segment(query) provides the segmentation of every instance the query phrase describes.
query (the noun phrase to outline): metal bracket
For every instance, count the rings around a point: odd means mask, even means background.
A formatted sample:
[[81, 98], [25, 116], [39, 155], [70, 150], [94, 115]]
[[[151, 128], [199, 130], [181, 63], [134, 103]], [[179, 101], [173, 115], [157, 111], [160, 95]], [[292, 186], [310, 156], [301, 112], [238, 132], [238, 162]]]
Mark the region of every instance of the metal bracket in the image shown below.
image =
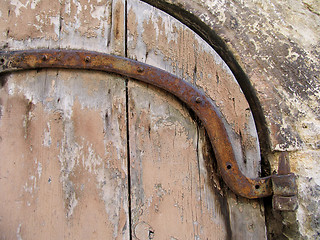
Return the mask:
[[283, 175], [276, 175], [272, 177], [273, 187], [273, 208], [277, 210], [285, 211], [296, 210], [298, 206], [297, 203], [297, 196], [296, 179], [294, 173], [289, 173], [291, 174]]
[[293, 174], [285, 177], [275, 175], [262, 178], [251, 179], [243, 175], [239, 168], [226, 130], [222, 120], [221, 114], [211, 99], [207, 97], [204, 93], [189, 83], [165, 71], [146, 64], [125, 58], [96, 52], [80, 50], [28, 50], [26, 51], [20, 51], [0, 52], [0, 73], [45, 68], [81, 69], [94, 70], [119, 74], [131, 78], [151, 84], [160, 88], [174, 95], [189, 106], [198, 116], [207, 130], [217, 161], [220, 172], [222, 177], [228, 186], [237, 194], [250, 199], [259, 198], [270, 196], [274, 193], [276, 197], [274, 203], [280, 209], [288, 209], [283, 207], [284, 201], [281, 197], [292, 197], [294, 192], [290, 190], [296, 186], [293, 180]]
[[272, 175], [273, 195], [273, 207], [275, 210], [286, 211], [293, 211], [298, 208], [297, 189], [296, 180], [296, 176], [292, 173], [290, 173], [290, 166], [288, 154], [284, 152], [280, 154], [278, 168], [278, 175]]

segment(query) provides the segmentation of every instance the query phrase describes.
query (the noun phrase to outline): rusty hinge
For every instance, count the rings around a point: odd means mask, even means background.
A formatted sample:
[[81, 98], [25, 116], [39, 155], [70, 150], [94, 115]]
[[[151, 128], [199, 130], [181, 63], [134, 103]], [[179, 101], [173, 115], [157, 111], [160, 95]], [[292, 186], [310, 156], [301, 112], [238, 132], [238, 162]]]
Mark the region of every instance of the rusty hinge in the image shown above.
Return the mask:
[[272, 176], [273, 196], [273, 207], [278, 210], [285, 211], [296, 210], [298, 206], [297, 193], [296, 176], [290, 172], [290, 166], [288, 154], [284, 152], [280, 154], [278, 168], [278, 174]]
[[27, 51], [6, 51], [0, 52], [0, 73], [22, 70], [45, 68], [86, 69], [115, 73], [154, 85], [174, 95], [189, 106], [197, 115], [202, 122], [206, 129], [216, 156], [219, 169], [223, 179], [230, 188], [237, 194], [250, 199], [266, 197], [274, 194], [274, 207], [280, 210], [294, 210], [296, 206], [296, 187], [294, 174], [287, 172], [284, 174], [275, 175], [262, 178], [251, 179], [243, 175], [238, 166], [230, 140], [218, 109], [212, 100], [201, 91], [189, 83], [165, 71], [146, 64], [125, 58], [96, 52], [80, 50], [29, 50]]

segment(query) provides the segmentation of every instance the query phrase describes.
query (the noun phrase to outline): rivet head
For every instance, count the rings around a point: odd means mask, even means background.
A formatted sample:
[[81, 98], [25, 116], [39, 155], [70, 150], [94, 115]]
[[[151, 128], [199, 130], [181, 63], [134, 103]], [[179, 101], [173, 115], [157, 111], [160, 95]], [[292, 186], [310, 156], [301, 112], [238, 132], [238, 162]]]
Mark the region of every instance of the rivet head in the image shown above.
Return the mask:
[[85, 57], [85, 62], [90, 62], [91, 60], [92, 59], [88, 56]]
[[144, 68], [140, 66], [137, 68], [137, 72], [142, 73], [144, 70]]
[[201, 103], [201, 101], [202, 101], [200, 97], [198, 97], [195, 99], [196, 103]]

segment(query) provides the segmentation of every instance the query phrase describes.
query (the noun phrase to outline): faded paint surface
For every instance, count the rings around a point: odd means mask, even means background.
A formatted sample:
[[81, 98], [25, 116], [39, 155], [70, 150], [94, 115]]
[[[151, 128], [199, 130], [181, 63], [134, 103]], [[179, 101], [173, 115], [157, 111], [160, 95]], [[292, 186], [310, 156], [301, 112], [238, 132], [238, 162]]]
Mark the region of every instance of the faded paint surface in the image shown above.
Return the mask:
[[[152, 87], [130, 82], [130, 89], [129, 93], [130, 101], [129, 123], [130, 127], [130, 137], [131, 161], [132, 224], [134, 231], [134, 236], [138, 239], [149, 239], [150, 234], [153, 234], [155, 239], [204, 239], [212, 237], [213, 232], [215, 239], [226, 239], [230, 233], [225, 225], [225, 218], [229, 217], [221, 213], [218, 197], [211, 190], [206, 177], [207, 171], [202, 160], [198, 162], [198, 139], [196, 123], [190, 117], [187, 110], [173, 98], [162, 92]], [[140, 229], [140, 224], [148, 224], [150, 229]]]
[[[235, 239], [266, 239], [266, 233], [264, 216], [261, 212], [263, 206], [261, 202], [249, 201], [239, 198], [232, 201], [228, 190], [220, 188], [216, 170], [212, 166], [214, 159], [208, 157], [212, 152], [208, 152], [204, 133], [191, 124], [183, 125], [184, 138], [176, 140], [178, 133], [174, 134], [175, 138], [169, 141], [169, 134], [165, 142], [158, 143], [162, 137], [158, 136], [161, 132], [167, 133], [174, 130], [169, 126], [174, 125], [175, 133], [180, 126], [178, 122], [172, 123], [173, 119], [177, 119], [175, 110], [167, 111], [157, 118], [165, 118], [168, 123], [158, 129], [158, 135], [148, 137], [142, 133], [130, 137], [130, 145], [132, 150], [136, 149], [130, 159], [137, 159], [138, 163], [132, 163], [132, 174], [136, 173], [137, 177], [132, 179], [132, 188], [135, 192], [133, 200], [133, 222], [139, 226], [140, 221], [151, 226], [155, 236], [175, 237], [174, 234], [170, 235], [169, 231], [161, 228], [154, 219], [175, 219], [177, 215], [174, 209], [170, 210], [170, 198], [179, 199], [176, 192], [183, 192], [176, 189], [190, 189], [183, 193], [187, 202], [179, 201], [185, 215], [191, 210], [193, 224], [181, 220], [180, 225], [183, 233], [176, 238], [194, 238], [205, 239], [213, 236], [205, 223], [210, 222], [212, 228], [223, 234], [214, 233], [218, 240], [225, 237]], [[257, 135], [252, 116], [247, 102], [234, 77], [229, 69], [215, 51], [189, 29], [168, 15], [139, 1], [128, 1], [128, 57], [159, 67], [179, 76], [203, 89], [215, 102], [220, 109], [230, 127], [229, 132], [234, 131], [232, 141], [240, 167], [248, 176], [255, 177], [260, 169], [260, 159]], [[152, 119], [142, 127], [137, 124], [143, 116], [161, 114], [166, 103], [154, 97], [150, 98], [149, 93], [141, 89], [145, 87], [129, 83], [129, 91], [133, 106], [138, 115], [131, 118], [136, 132], [141, 129], [153, 129], [156, 121]], [[158, 157], [158, 161], [152, 163], [154, 170], [151, 175], [145, 172], [144, 161], [151, 161], [157, 157], [151, 157], [160, 150], [166, 152], [185, 145], [192, 138], [193, 149], [197, 149], [197, 154], [192, 156], [188, 149], [178, 149], [181, 159], [173, 154]], [[173, 186], [167, 187], [162, 197], [166, 199], [166, 203], [160, 206], [166, 206], [166, 212], [163, 208], [159, 213], [152, 208], [156, 201], [157, 186], [168, 185], [167, 180], [161, 179], [172, 179], [173, 182], [183, 182], [173, 190]], [[184, 180], [186, 171], [194, 177], [191, 183], [186, 180], [176, 181], [180, 178]], [[191, 128], [195, 128], [195, 136], [189, 135]], [[168, 101], [166, 108], [171, 108], [174, 102]], [[167, 229], [173, 224], [167, 220], [162, 220], [167, 223]], [[157, 164], [161, 163], [168, 167], [164, 170]], [[171, 161], [175, 161], [178, 166], [173, 167]], [[193, 172], [192, 168], [198, 168], [198, 173]], [[170, 173], [170, 168], [175, 168], [174, 172]], [[194, 196], [198, 196], [197, 201], [193, 200]], [[162, 110], [155, 104], [161, 104]], [[136, 98], [140, 99], [144, 103], [140, 103]], [[182, 158], [185, 163], [180, 163]]]
[[45, 71], [40, 73], [32, 72], [12, 75], [1, 91], [2, 113], [0, 124], [1, 140], [0, 151], [6, 158], [1, 157], [1, 189], [8, 194], [1, 195], [1, 201], [9, 207], [1, 209], [1, 239], [13, 238], [18, 227], [21, 238], [33, 238], [40, 239], [44, 238], [85, 239], [91, 238], [100, 239], [105, 237], [115, 239], [128, 239], [128, 226], [126, 128], [124, 115], [125, 107], [125, 101], [124, 80], [100, 73], [53, 71]]
[[1, 4], [0, 15], [0, 48], [7, 50], [35, 48], [60, 48], [84, 49], [116, 54], [124, 56], [124, 0], [102, 0], [89, 1], [85, 0], [75, 1], [71, 0], [57, 1], [34, 1], [28, 0], [24, 1], [16, 0], [6, 0]]
[[[320, 232], [318, 219], [319, 211], [317, 207], [319, 191], [318, 174], [319, 128], [318, 116], [319, 110], [319, 42], [320, 36], [319, 3], [313, 0], [269, 1], [203, 1], [195, 0], [149, 1], [158, 4], [166, 2], [185, 9], [196, 17], [187, 22], [194, 27], [200, 19], [218, 34], [225, 42], [228, 48], [221, 50], [220, 54], [225, 55], [231, 51], [249, 79], [261, 103], [268, 129], [266, 136], [271, 139], [263, 139], [264, 143], [269, 143], [270, 147], [263, 156], [270, 161], [271, 171], [276, 170], [278, 156], [277, 151], [291, 151], [292, 168], [298, 175], [300, 206], [298, 212], [289, 216], [283, 215], [284, 230], [277, 235], [269, 229], [270, 236], [280, 239], [317, 238]], [[125, 55], [124, 50], [125, 25], [120, 13], [125, 9], [122, 1], [40, 1], [4, 0], [0, 7], [0, 49], [55, 48], [82, 48], [121, 55]], [[146, 18], [137, 27], [133, 21], [128, 21], [128, 40], [134, 49], [141, 49], [141, 56], [136, 53], [136, 58], [164, 68], [197, 84], [213, 96], [223, 93], [221, 109], [227, 120], [242, 137], [242, 146], [256, 146], [256, 139], [252, 138], [256, 129], [243, 130], [243, 126], [247, 127], [252, 125], [252, 117], [240, 110], [246, 108], [238, 88], [231, 87], [230, 94], [220, 80], [228, 78], [228, 71], [207, 67], [212, 59], [207, 56], [213, 54], [186, 30], [169, 24], [161, 18]], [[45, 115], [44, 105], [30, 104], [28, 98], [18, 95], [13, 101], [17, 107], [12, 110], [24, 113], [28, 108], [44, 116], [44, 123], [37, 122], [41, 128], [41, 144], [47, 149], [58, 136], [64, 138], [64, 151], [68, 152], [63, 133], [58, 131], [60, 125], [54, 121], [60, 117], [59, 113]], [[66, 161], [61, 155], [61, 163], [48, 166], [38, 159], [34, 160], [23, 170], [30, 169], [31, 175], [23, 175], [29, 180], [24, 189], [30, 190], [30, 186], [43, 177], [50, 179], [45, 167], [59, 170], [62, 164], [66, 168], [71, 167], [72, 172], [81, 168], [66, 166]], [[74, 149], [93, 159], [92, 164], [97, 167], [101, 162], [98, 157], [102, 149], [100, 144], [93, 152], [90, 144], [75, 136], [79, 145], [72, 145]], [[23, 139], [30, 137], [29, 123], [35, 120], [32, 115], [20, 118], [19, 122], [24, 128], [20, 132], [16, 129], [12, 129], [11, 136], [19, 136]], [[75, 212], [80, 203], [72, 200], [72, 192], [66, 194], [67, 184], [55, 187], [58, 196], [70, 198], [70, 202], [76, 206], [68, 209]], [[72, 113], [76, 115], [72, 120], [79, 125], [78, 117], [85, 117], [80, 111], [87, 111], [93, 116], [98, 116], [90, 107], [76, 110], [82, 103], [78, 100]], [[244, 151], [239, 143], [237, 149], [253, 163], [257, 153], [256, 148], [246, 147]], [[96, 168], [83, 165], [80, 170], [86, 172], [86, 178], [94, 179], [93, 175]], [[15, 224], [14, 237], [21, 238], [25, 229], [23, 224]], [[179, 49], [188, 49], [187, 41], [201, 54], [197, 55], [191, 51], [185, 51], [183, 55]], [[248, 174], [255, 174], [259, 164], [242, 169]], [[1, 125], [5, 120], [4, 110], [8, 109], [1, 98]], [[129, 8], [128, 19], [140, 19]], [[233, 62], [229, 59], [228, 63], [239, 81]], [[64, 179], [72, 182], [70, 174], [61, 174]], [[229, 94], [237, 96], [234, 100], [225, 98]], [[6, 122], [13, 127], [16, 120]], [[183, 13], [176, 11], [176, 15], [183, 18]], [[220, 48], [218, 41], [210, 44]], [[227, 86], [235, 86], [230, 79]], [[160, 34], [169, 30], [173, 34]], [[150, 44], [158, 45], [155, 51]], [[235, 201], [229, 197], [230, 206]], [[92, 136], [85, 136], [92, 142]], [[157, 34], [147, 36], [147, 32]], [[178, 60], [182, 57], [188, 61]], [[250, 231], [255, 228], [249, 225]], [[25, 108], [19, 110], [22, 104]], [[0, 141], [4, 142], [2, 135]], [[145, 224], [140, 228], [145, 229]]]
[[[158, 1], [162, 3], [166, 2], [192, 13], [208, 25], [224, 40], [229, 48], [232, 52], [247, 74], [255, 89], [262, 104], [269, 125], [272, 148], [276, 150], [292, 150], [301, 148], [300, 137], [296, 133], [295, 121], [304, 116], [303, 112], [317, 112], [318, 106], [318, 97], [319, 45], [318, 41], [319, 37], [319, 3], [315, 1], [305, 1], [293, 0], [289, 2], [276, 0], [267, 2], [257, 1], [242, 1], [238, 2], [218, 1], [183, 1], [178, 0], [174, 1]], [[300, 104], [306, 105], [304, 109]], [[184, 19], [182, 13], [180, 18]], [[146, 2], [155, 2], [151, 0]]]
[[1, 18], [2, 22], [1, 27], [1, 39], [13, 38], [13, 39], [22, 41], [24, 40], [38, 38], [46, 38], [47, 41], [51, 39], [56, 41], [59, 37], [58, 30], [59, 23], [60, 5], [59, 1], [52, 1], [48, 0], [44, 1], [18, 1], [20, 0], [12, 1], [6, 0], [2, 2], [1, 13], [2, 11]]
[[[252, 116], [247, 102], [240, 88], [230, 70], [220, 57], [202, 39], [197, 36], [188, 28], [164, 13], [138, 1], [130, 1], [128, 7], [128, 57], [159, 67], [179, 76], [203, 89], [214, 101], [227, 121], [230, 126], [229, 133], [235, 132], [232, 141], [239, 162], [245, 162], [239, 166], [248, 176], [255, 177], [260, 169], [260, 160], [258, 140]], [[139, 14], [142, 10], [144, 14]]]
[[[1, 202], [5, 203], [0, 212], [1, 216], [0, 230], [2, 239], [129, 239], [127, 152], [125, 104], [125, 81], [119, 77], [93, 72], [65, 71], [44, 71], [14, 74], [7, 79], [1, 79], [1, 93], [0, 144], [1, 158], [1, 174], [0, 187], [6, 194], [1, 195]], [[87, 49], [116, 54], [124, 55], [124, 6], [122, 1], [5, 1], [0, 7], [1, 48], [5, 50], [39, 48], [62, 48]]]
[[1, 3], [0, 26], [0, 47], [3, 49], [24, 49], [30, 47], [36, 48], [39, 47], [44, 47], [46, 48], [50, 46], [54, 47], [58, 47], [58, 43], [60, 32], [60, 3], [57, 1], [14, 1], [6, 0]]
[[[43, 75], [43, 80], [34, 73], [26, 83], [18, 78], [13, 77], [5, 84], [6, 94], [21, 94], [27, 101], [29, 110], [43, 108], [37, 115], [50, 115], [59, 122], [59, 126], [54, 126], [50, 117], [31, 132], [29, 126], [33, 119], [33, 115], [27, 115], [23, 121], [25, 140], [37, 134], [39, 126], [43, 145], [47, 150], [47, 154], [58, 159], [55, 170], [40, 187], [40, 194], [55, 178], [59, 193], [57, 201], [51, 200], [60, 205], [59, 216], [56, 221], [51, 223], [52, 228], [60, 228], [58, 224], [69, 226], [59, 234], [66, 234], [71, 238], [88, 237], [99, 238], [100, 234], [104, 234], [110, 238], [128, 237], [129, 229], [127, 194], [127, 158], [126, 154], [127, 134], [125, 118], [125, 86], [101, 85], [102, 77], [98, 73], [100, 82], [91, 80], [96, 74], [72, 72], [58, 72], [56, 78], [53, 70]], [[139, 216], [136, 211], [141, 207], [133, 204], [132, 234], [137, 237], [144, 234], [145, 224], [156, 218], [154, 229], [149, 232], [158, 236], [166, 232], [159, 214], [172, 219], [167, 224], [170, 236], [176, 238], [186, 238], [190, 236], [202, 238], [211, 237], [213, 225], [218, 238], [244, 237], [251, 238], [253, 234], [265, 237], [264, 220], [260, 213], [255, 215], [255, 230], [245, 234], [247, 225], [244, 221], [237, 205], [241, 205], [248, 210], [257, 211], [250, 207], [252, 203], [244, 203], [241, 199], [234, 202], [228, 200], [224, 187], [219, 185], [216, 170], [212, 166], [213, 161], [204, 136], [203, 129], [199, 130], [196, 123], [190, 118], [190, 114], [171, 97], [161, 92], [167, 99], [159, 108], [170, 109], [164, 112], [155, 106], [152, 113], [145, 109], [143, 98], [149, 93], [150, 104], [154, 102], [151, 91], [144, 85], [135, 85], [130, 82], [128, 86], [131, 93], [130, 103], [138, 116], [142, 113], [141, 122], [148, 120], [147, 112], [165, 120], [161, 124], [149, 130], [156, 133], [153, 139], [158, 142], [154, 148], [145, 141], [130, 145], [130, 151], [140, 154], [131, 156], [132, 174], [132, 202], [143, 202], [146, 196], [159, 209], [147, 215]], [[239, 161], [245, 160], [240, 166], [247, 175], [254, 176], [258, 175], [260, 158], [256, 131], [248, 105], [231, 72], [215, 52], [189, 29], [160, 14], [157, 18], [147, 15], [136, 20], [136, 15], [129, 7], [128, 18], [128, 55], [174, 73], [203, 88], [216, 102], [230, 126], [229, 132], [235, 131], [232, 141]], [[0, 16], [6, 24], [2, 26], [9, 30], [1, 39], [3, 49], [54, 48], [71, 48], [92, 50], [125, 56], [125, 13], [124, 0], [114, 1], [63, 1], [51, 9], [54, 22], [44, 21], [46, 16], [40, 15], [25, 22], [16, 28], [17, 15], [1, 14], [16, 6], [27, 15], [37, 15], [42, 9], [38, 2], [26, 1], [23, 6], [17, 1], [6, 1]], [[17, 222], [17, 231], [9, 232], [20, 237], [31, 235], [40, 218], [48, 209], [45, 204], [34, 217], [34, 226], [27, 227], [31, 232], [25, 232], [26, 223], [18, 223], [19, 217], [18, 212], [13, 219]], [[134, 130], [129, 136], [144, 136], [146, 128], [142, 124], [135, 128], [131, 125], [137, 120], [133, 118], [128, 126]], [[43, 161], [37, 160], [38, 165], [31, 167], [42, 173], [48, 167]], [[86, 215], [96, 218], [87, 228], [80, 228], [85, 222]], [[162, 169], [154, 180], [154, 167], [152, 163], [160, 158], [157, 167]], [[116, 89], [119, 93], [119, 98], [98, 94], [102, 92], [112, 92]], [[153, 157], [149, 162], [141, 156], [141, 148]], [[53, 230], [48, 232], [45, 224], [40, 234], [58, 234]], [[172, 173], [180, 170], [176, 177], [163, 166], [171, 164]], [[37, 32], [31, 31], [39, 22], [43, 23]], [[142, 211], [148, 212], [150, 206], [143, 204]], [[59, 143], [56, 150], [52, 150], [54, 141]], [[135, 166], [137, 160], [141, 161], [141, 169]], [[82, 89], [75, 79], [82, 80]], [[42, 155], [43, 150], [39, 147], [38, 154]], [[165, 196], [159, 196], [158, 191], [165, 193]], [[230, 224], [231, 215], [236, 216]], [[27, 219], [28, 212], [21, 216]], [[141, 180], [149, 184], [140, 185]], [[167, 141], [170, 135], [172, 144]], [[143, 95], [134, 95], [140, 91]], [[38, 206], [39, 201], [31, 206]], [[102, 108], [108, 106], [108, 111]], [[144, 196], [140, 191], [146, 191]], [[174, 107], [180, 111], [173, 111]]]
[[[260, 128], [266, 134], [261, 134], [266, 139], [261, 139], [264, 143], [265, 158], [269, 160], [271, 167], [271, 172], [277, 171], [278, 151], [291, 151], [292, 168], [299, 177], [299, 196], [301, 208], [295, 213], [287, 214], [270, 213], [276, 216], [271, 222], [277, 221], [276, 226], [269, 229], [269, 238], [274, 239], [319, 239], [320, 229], [318, 218], [319, 210], [312, 207], [318, 204], [319, 184], [317, 184], [319, 165], [317, 154], [319, 150], [318, 137], [320, 133], [319, 128], [319, 78], [320, 64], [319, 57], [320, 47], [319, 43], [320, 35], [320, 8], [319, 1], [309, 0], [298, 0], [284, 1], [280, 0], [262, 1], [214, 1], [208, 0], [202, 1], [194, 0], [188, 1], [176, 0], [172, 1], [166, 0], [161, 1], [145, 0], [164, 9], [196, 29], [214, 46], [225, 59], [236, 75], [238, 81], [243, 83], [248, 80], [256, 93], [263, 110], [262, 114], [266, 117], [267, 129]], [[309, 195], [304, 189], [312, 189], [313, 193]], [[313, 168], [313, 172], [305, 172], [310, 166]], [[208, 29], [204, 30], [201, 22], [205, 23]], [[234, 62], [240, 63], [242, 70]], [[222, 38], [217, 39], [216, 34]], [[234, 58], [230, 57], [231, 52]]]

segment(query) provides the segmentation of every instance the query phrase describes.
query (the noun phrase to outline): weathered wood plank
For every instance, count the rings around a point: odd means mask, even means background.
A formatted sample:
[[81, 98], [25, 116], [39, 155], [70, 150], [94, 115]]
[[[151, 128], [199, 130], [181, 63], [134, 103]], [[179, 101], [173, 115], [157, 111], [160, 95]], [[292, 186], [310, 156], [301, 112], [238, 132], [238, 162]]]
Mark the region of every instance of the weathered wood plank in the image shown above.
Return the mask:
[[124, 13], [125, 7], [124, 0], [105, 0], [101, 1], [99, 0], [87, 1], [89, 0], [71, 1], [67, 0], [62, 3], [61, 11], [60, 38], [60, 48], [66, 48], [83, 49], [96, 51], [114, 54], [124, 56], [125, 30]]
[[1, 200], [4, 204], [1, 210], [1, 233], [3, 237], [11, 239], [19, 235], [23, 239], [87, 239], [93, 238], [128, 239], [127, 168], [125, 109], [125, 94], [124, 90], [125, 82], [121, 78], [98, 73], [59, 71], [59, 78], [56, 71], [49, 71], [45, 74], [33, 72], [13, 75], [1, 90], [2, 116], [0, 125], [1, 139], [0, 148], [1, 156], [1, 191], [7, 193], [0, 196]]
[[104, 237], [121, 239], [128, 238], [126, 146], [125, 103], [124, 80], [111, 76], [99, 73], [82, 73], [59, 71], [59, 78], [56, 71], [50, 71], [44, 74], [34, 72], [27, 74], [13, 75], [1, 90], [2, 112], [0, 129], [2, 139], [0, 146], [1, 156], [1, 190], [7, 194], [1, 195], [1, 202], [5, 203], [1, 210], [1, 234], [9, 239], [19, 233], [22, 238], [51, 239], [82, 239], [95, 238], [99, 239]]
[[225, 239], [224, 222], [220, 222], [221, 215], [214, 208], [210, 211], [202, 207], [201, 201], [203, 184], [200, 179], [197, 157], [197, 129], [196, 124], [189, 115], [188, 110], [175, 99], [167, 94], [152, 87], [137, 83], [131, 81], [129, 92], [129, 109], [131, 176], [131, 198], [133, 235], [139, 239], [148, 239], [151, 234], [156, 239], [204, 239], [211, 236], [212, 231], [216, 233], [217, 239]]
[[[2, 239], [130, 239], [129, 232], [126, 120], [126, 103], [125, 80], [120, 77], [94, 72], [77, 71], [43, 70], [39, 72], [33, 71], [13, 74], [3, 81], [4, 86], [1, 90], [0, 149], [0, 160], [2, 166], [0, 170], [0, 189], [7, 194], [0, 195], [0, 201], [4, 203], [0, 211], [1, 216], [0, 229]], [[124, 17], [120, 17], [124, 10], [124, 1], [73, 1], [26, 1], [22, 7], [11, 0], [0, 6], [2, 14], [11, 9], [9, 16], [1, 14], [10, 34], [1, 36], [0, 40], [7, 49], [54, 48], [67, 48], [86, 49], [124, 55]], [[31, 32], [32, 28], [37, 26], [40, 17], [41, 22], [45, 17], [42, 13], [58, 21], [44, 21], [39, 31]], [[15, 19], [28, 14], [25, 22], [20, 21], [18, 26], [14, 25]], [[19, 16], [11, 15], [13, 11], [20, 12]]]
[[[198, 142], [199, 134], [196, 123], [191, 117], [187, 109], [171, 96], [152, 87], [140, 84], [129, 82], [130, 112], [129, 124], [130, 128], [131, 177], [132, 215], [134, 236], [139, 239], [148, 239], [148, 234], [153, 234], [155, 238], [172, 239], [201, 239], [212, 238], [212, 232], [217, 239], [226, 239], [230, 234], [228, 227], [228, 215], [221, 212], [218, 206], [221, 197], [218, 192], [208, 188], [207, 170], [204, 166], [203, 158], [199, 155]], [[167, 70], [183, 77], [184, 71], [180, 69], [173, 70], [173, 65], [167, 62], [157, 47], [157, 44], [168, 44], [163, 29], [158, 29], [148, 16], [156, 11], [147, 5], [141, 4], [137, 1], [129, 1], [128, 8], [128, 56]], [[168, 26], [172, 30], [174, 25], [170, 18], [161, 16], [162, 26]], [[162, 40], [152, 41], [156, 35]], [[145, 42], [148, 37], [151, 43], [147, 46]], [[144, 38], [139, 38], [140, 33], [145, 34]], [[175, 32], [171, 38], [179, 37]], [[185, 55], [182, 48], [180, 54]]]
[[27, 0], [22, 2], [9, 0], [5, 0], [1, 2], [0, 15], [0, 48], [11, 50], [37, 48], [65, 48], [84, 49], [114, 54], [124, 56], [125, 30], [124, 14], [125, 8], [125, 0], [96, 0], [90, 1], [86, 0], [72, 1], [69, 0], [57, 1], [46, 0], [42, 1], [37, 1]]
[[128, 8], [128, 45], [129, 57], [135, 59], [142, 61], [166, 70], [194, 84], [199, 88], [201, 88], [213, 99], [223, 115], [226, 121], [229, 133], [233, 138], [231, 139], [241, 170], [251, 177], [256, 177], [259, 170], [260, 162], [259, 148], [256, 130], [254, 124], [252, 115], [246, 99], [229, 68], [211, 47], [189, 29], [176, 20], [161, 11], [151, 7], [147, 8], [147, 4], [136, 1], [130, 5], [135, 7]]
[[[260, 168], [260, 159], [257, 135], [252, 116], [245, 98], [232, 74], [220, 57], [205, 43], [188, 28], [164, 13], [137, 0], [129, 0], [128, 5], [128, 57], [159, 67], [179, 76], [203, 89], [207, 94], [213, 98], [226, 120], [229, 133], [233, 135], [232, 142], [240, 167], [244, 173], [251, 177], [257, 176]], [[219, 239], [229, 238], [236, 239], [266, 239], [266, 233], [262, 204], [256, 201], [247, 201], [241, 198], [235, 198], [224, 186], [220, 186], [216, 168], [212, 169], [212, 150], [210, 153], [203, 129], [193, 123], [183, 128], [182, 132], [197, 131], [196, 137], [179, 140], [179, 144], [192, 140], [193, 150], [198, 153], [192, 156], [191, 149], [170, 149], [179, 152], [179, 156], [186, 156], [179, 159], [172, 154], [169, 160], [177, 162], [176, 173], [183, 178], [184, 171], [180, 172], [180, 168], [192, 175], [192, 182], [185, 196], [189, 196], [193, 204], [193, 208], [186, 202], [179, 202], [186, 213], [190, 209], [195, 215], [188, 215], [190, 223], [184, 236], [179, 238], [188, 238], [211, 239], [215, 237]], [[154, 124], [147, 115], [158, 111], [152, 110], [157, 103], [165, 104], [150, 93], [146, 93], [145, 85], [139, 86], [129, 82], [130, 112], [136, 111], [137, 116], [129, 118], [130, 132], [134, 129], [140, 133], [138, 135], [130, 133], [132, 176], [137, 175], [132, 181], [132, 215], [134, 224], [138, 226], [142, 221], [145, 230], [150, 225], [156, 237], [175, 236], [161, 228], [161, 223], [165, 224], [168, 218], [164, 214], [171, 215], [169, 205], [159, 213], [155, 212], [152, 205], [157, 197], [157, 186], [162, 186], [161, 181], [171, 181], [166, 156], [156, 160], [151, 157], [156, 152], [167, 151], [167, 146], [163, 144], [163, 149], [158, 142], [169, 140], [169, 136], [162, 135], [150, 140], [148, 135], [142, 132], [153, 128], [151, 127], [140, 130], [138, 123], [144, 114], [149, 125]], [[175, 118], [176, 122], [166, 124], [180, 126], [184, 119], [186, 114], [175, 115], [171, 110], [163, 113], [161, 118], [166, 119]], [[165, 180], [154, 179], [159, 168], [167, 173]], [[181, 234], [177, 226], [188, 226], [176, 220], [177, 236]], [[152, 162], [158, 169], [147, 165], [143, 162]], [[191, 166], [188, 170], [182, 165], [183, 161]], [[169, 108], [174, 102], [168, 100], [167, 106], [162, 108]], [[166, 123], [158, 131], [165, 132]], [[158, 161], [164, 161], [162, 167], [158, 167]], [[165, 197], [171, 199], [166, 188]], [[149, 148], [155, 149], [145, 156]], [[139, 104], [137, 98], [146, 103]], [[180, 182], [180, 189], [186, 189]], [[171, 139], [172, 145], [178, 145]], [[179, 176], [172, 176], [172, 181]], [[202, 209], [198, 212], [194, 209]], [[141, 208], [143, 212], [139, 212]]]
[[11, 50], [34, 48], [40, 48], [57, 47], [59, 46], [60, 18], [60, 2], [48, 0], [40, 1], [36, 1], [28, 0], [24, 1], [2, 0], [0, 7], [0, 48]]
[[[1, 157], [0, 184], [7, 194], [0, 197], [7, 206], [1, 209], [1, 238], [45, 238], [85, 239], [90, 238], [129, 239], [129, 231], [127, 154], [126, 103], [125, 80], [114, 76], [106, 76], [100, 73], [68, 71], [33, 71], [28, 73], [16, 74], [4, 79], [1, 91], [0, 146]], [[187, 239], [192, 238], [241, 239], [265, 239], [264, 219], [259, 209], [263, 207], [258, 201], [247, 201], [236, 197], [220, 185], [216, 170], [212, 165], [214, 161], [203, 130], [184, 106], [173, 98], [153, 87], [129, 81], [129, 139], [131, 158], [130, 172], [131, 176], [132, 234], [139, 239], [160, 238]], [[259, 149], [252, 117], [247, 104], [233, 76], [219, 57], [187, 28], [154, 8], [135, 0], [129, 0], [128, 5], [128, 56], [167, 70], [204, 89], [216, 102], [234, 134], [232, 141], [242, 170], [249, 176], [256, 176], [259, 168]], [[51, 48], [72, 48], [92, 50], [125, 56], [125, 0], [103, 1], [27, 1], [23, 3], [7, 0], [1, 5], [0, 14], [0, 48], [7, 49]]]

